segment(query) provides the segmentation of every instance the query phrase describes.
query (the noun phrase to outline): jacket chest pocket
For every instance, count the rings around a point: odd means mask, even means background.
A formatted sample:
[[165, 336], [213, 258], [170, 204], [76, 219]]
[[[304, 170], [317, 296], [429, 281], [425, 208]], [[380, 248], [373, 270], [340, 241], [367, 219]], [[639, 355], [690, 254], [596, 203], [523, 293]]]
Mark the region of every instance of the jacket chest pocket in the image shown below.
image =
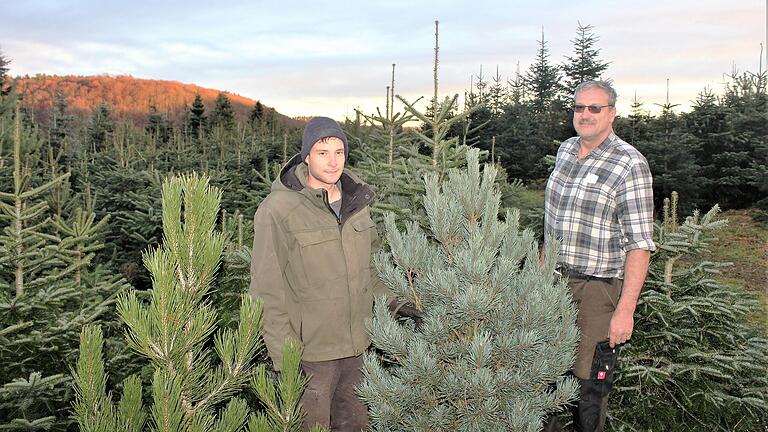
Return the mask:
[[365, 265], [370, 265], [371, 244], [373, 243], [374, 237], [376, 235], [375, 224], [370, 218], [360, 218], [353, 221], [351, 225], [353, 227], [355, 239], [355, 254], [368, 264]]
[[339, 298], [346, 289], [346, 281], [344, 256], [339, 239], [339, 232], [337, 227], [332, 228], [294, 233], [296, 244], [292, 257], [292, 271], [303, 273], [304, 283], [298, 289], [297, 296], [304, 299], [320, 299]]
[[356, 290], [367, 291], [370, 287], [373, 270], [372, 267], [372, 245], [377, 236], [374, 222], [370, 218], [367, 217], [354, 220], [350, 232], [354, 237], [353, 245], [354, 249], [350, 251], [350, 261], [354, 267], [354, 273], [350, 272], [351, 279], [355, 280], [355, 286]]

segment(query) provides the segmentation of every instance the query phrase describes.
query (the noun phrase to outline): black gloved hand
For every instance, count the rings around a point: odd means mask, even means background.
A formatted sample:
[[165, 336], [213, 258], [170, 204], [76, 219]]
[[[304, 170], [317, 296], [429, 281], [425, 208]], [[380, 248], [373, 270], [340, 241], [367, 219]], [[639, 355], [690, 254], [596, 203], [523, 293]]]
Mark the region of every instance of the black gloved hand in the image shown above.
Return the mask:
[[[423, 312], [410, 302], [408, 302], [398, 306], [395, 303], [394, 311], [392, 307], [389, 308], [399, 317], [405, 317], [411, 319], [414, 323], [416, 331], [420, 330], [423, 319]], [[390, 306], [394, 306], [391, 303]]]

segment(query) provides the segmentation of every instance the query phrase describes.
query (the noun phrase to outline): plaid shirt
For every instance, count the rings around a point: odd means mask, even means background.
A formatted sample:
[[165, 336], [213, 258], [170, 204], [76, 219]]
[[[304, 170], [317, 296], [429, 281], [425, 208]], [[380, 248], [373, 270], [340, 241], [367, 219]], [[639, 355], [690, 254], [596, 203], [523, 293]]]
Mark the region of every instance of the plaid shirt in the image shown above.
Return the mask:
[[558, 151], [555, 167], [547, 183], [545, 194], [545, 243], [553, 238], [559, 239], [561, 243], [559, 262], [571, 271], [598, 277], [623, 277], [626, 252], [633, 249], [655, 250], [653, 236], [653, 205], [652, 178], [646, 158], [632, 146], [611, 133], [604, 142], [583, 159], [578, 159], [580, 144], [579, 137], [571, 138], [562, 143]]

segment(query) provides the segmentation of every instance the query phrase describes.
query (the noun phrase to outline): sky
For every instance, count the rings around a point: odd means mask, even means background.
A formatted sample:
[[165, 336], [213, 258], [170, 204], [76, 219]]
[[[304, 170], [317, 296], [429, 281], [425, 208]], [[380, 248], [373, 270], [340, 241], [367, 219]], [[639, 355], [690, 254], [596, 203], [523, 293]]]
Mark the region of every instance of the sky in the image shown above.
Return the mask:
[[[299, 1], [295, 0], [199, 1], [26, 0], [5, 2], [0, 8], [0, 51], [11, 60], [11, 75], [53, 74], [58, 75], [131, 75], [138, 78], [172, 80], [218, 89], [258, 100], [289, 116], [326, 115], [340, 120], [359, 109], [367, 114], [383, 108], [395, 63], [395, 92], [410, 101], [433, 95], [434, 21], [438, 19], [440, 36], [439, 97], [465, 93], [481, 72], [487, 82], [497, 71], [504, 81], [514, 78], [517, 69], [524, 74], [534, 59], [543, 32], [552, 63], [561, 63], [572, 53], [577, 24], [593, 26], [601, 59], [611, 63], [604, 76], [612, 79], [619, 95], [618, 111], [626, 114], [635, 96], [652, 113], [669, 98], [679, 112], [689, 110], [698, 93], [707, 88], [720, 95], [731, 72], [757, 71], [768, 63], [765, 49], [768, 0], [639, 0], [609, 1], [514, 0], [432, 1], [409, 0], [367, 1]], [[396, 104], [395, 111], [403, 111], [402, 105]]]

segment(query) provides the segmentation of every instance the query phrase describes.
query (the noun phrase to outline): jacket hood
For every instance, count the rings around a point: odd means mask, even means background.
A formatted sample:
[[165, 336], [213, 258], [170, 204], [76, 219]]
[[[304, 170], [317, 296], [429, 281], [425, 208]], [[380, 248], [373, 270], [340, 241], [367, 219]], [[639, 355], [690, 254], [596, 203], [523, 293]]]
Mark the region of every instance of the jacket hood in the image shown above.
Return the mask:
[[291, 190], [296, 192], [300, 191], [306, 187], [306, 179], [305, 175], [296, 176], [296, 168], [303, 163], [300, 154], [297, 154], [287, 162], [282, 169], [277, 179], [274, 179], [271, 190], [276, 191], [282, 190], [283, 191]]
[[[313, 189], [308, 188], [306, 183], [307, 167], [298, 153], [288, 161], [281, 171], [277, 179], [273, 182], [271, 190], [275, 192], [294, 192], [302, 195], [319, 207], [327, 207], [322, 195]], [[342, 201], [339, 220], [342, 224], [353, 214], [373, 202], [375, 197], [373, 189], [345, 167], [340, 177], [342, 196]]]

